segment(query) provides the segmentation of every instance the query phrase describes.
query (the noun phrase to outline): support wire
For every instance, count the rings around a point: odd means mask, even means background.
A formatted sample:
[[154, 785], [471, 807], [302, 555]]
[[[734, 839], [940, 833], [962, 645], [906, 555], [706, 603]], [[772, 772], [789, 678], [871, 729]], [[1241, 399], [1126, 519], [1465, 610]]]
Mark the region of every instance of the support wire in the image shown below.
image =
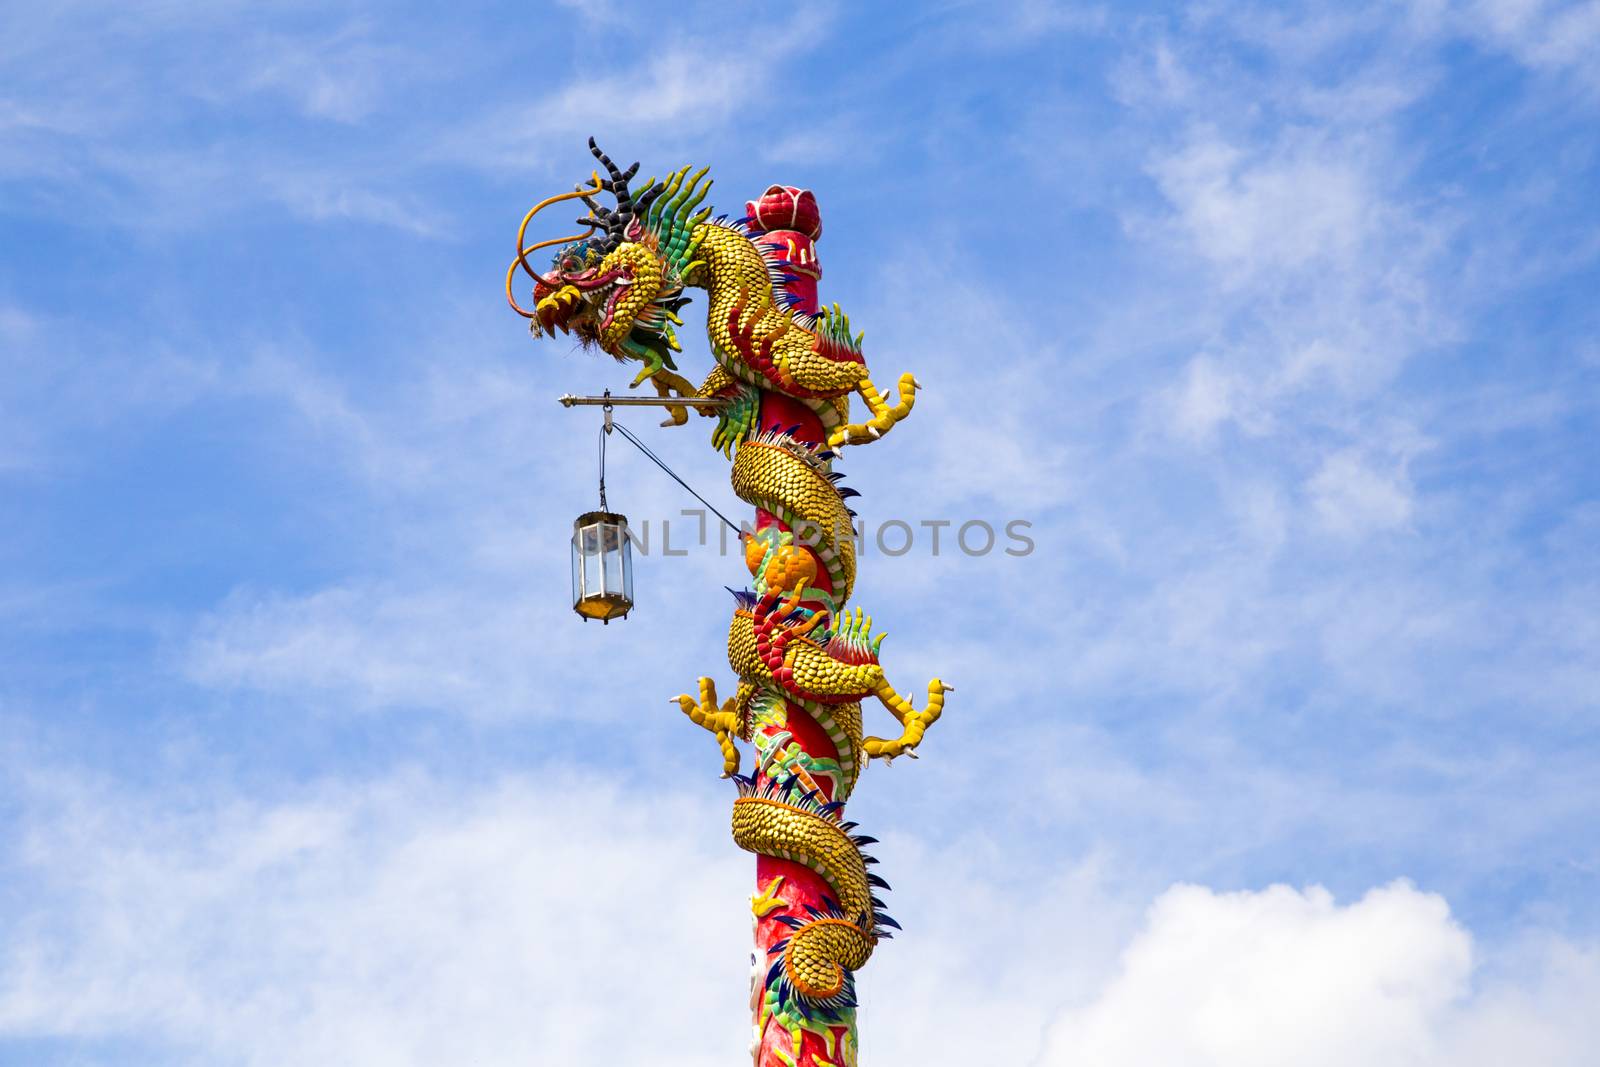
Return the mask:
[[[614, 428], [681, 486], [704, 505], [737, 534], [743, 534], [741, 528], [730, 520], [725, 515], [690, 486], [646, 445], [641, 441], [624, 425], [614, 420], [609, 420], [609, 425]], [[604, 507], [604, 436], [608, 429], [603, 428], [601, 443], [601, 489], [602, 507]]]

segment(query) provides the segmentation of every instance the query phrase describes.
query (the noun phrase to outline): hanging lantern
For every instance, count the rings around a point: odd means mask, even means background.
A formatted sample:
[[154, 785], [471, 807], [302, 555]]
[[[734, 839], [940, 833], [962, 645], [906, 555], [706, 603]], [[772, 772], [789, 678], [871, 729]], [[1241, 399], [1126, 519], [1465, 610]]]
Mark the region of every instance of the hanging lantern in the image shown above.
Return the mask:
[[[599, 509], [581, 515], [574, 523], [571, 556], [573, 608], [584, 620], [600, 619], [604, 624], [615, 618], [625, 618], [633, 607], [631, 535], [624, 515], [610, 512], [606, 497], [606, 441], [615, 429], [738, 533], [738, 528], [697, 493], [625, 427], [614, 422], [612, 409], [615, 404], [634, 406], [681, 406], [681, 401], [650, 397], [612, 397], [608, 389], [601, 397], [561, 396], [562, 406], [591, 405], [603, 407], [604, 419], [598, 442], [599, 475], [598, 484]], [[733, 402], [725, 397], [694, 399], [695, 407], [722, 408]]]
[[593, 511], [580, 516], [574, 523], [571, 558], [574, 610], [585, 619], [600, 619], [604, 624], [615, 618], [625, 618], [633, 605], [632, 569], [630, 535], [625, 516], [605, 511]]

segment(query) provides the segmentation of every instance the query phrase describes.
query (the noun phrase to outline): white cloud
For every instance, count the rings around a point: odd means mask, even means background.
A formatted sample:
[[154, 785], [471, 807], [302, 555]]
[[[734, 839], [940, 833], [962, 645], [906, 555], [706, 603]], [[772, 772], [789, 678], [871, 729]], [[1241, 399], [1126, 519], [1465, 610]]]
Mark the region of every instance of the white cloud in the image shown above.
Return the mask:
[[214, 389], [218, 375], [216, 364], [179, 348], [168, 340], [129, 340], [114, 322], [91, 317], [79, 318], [0, 304], [0, 418], [0, 467], [60, 473], [80, 469], [85, 460], [80, 453], [85, 437], [133, 414], [159, 417], [190, 403]]
[[1125, 948], [1116, 974], [1089, 1003], [1063, 1013], [1050, 1028], [1040, 1066], [1146, 1067], [1154, 1062], [1199, 1067], [1275, 1067], [1286, 1062], [1318, 1067], [1415, 1067], [1516, 1062], [1558, 1067], [1589, 1062], [1592, 1041], [1600, 1032], [1588, 1002], [1570, 992], [1543, 1004], [1533, 995], [1565, 982], [1592, 991], [1600, 980], [1600, 958], [1564, 945], [1522, 961], [1531, 971], [1474, 984], [1472, 937], [1452, 919], [1446, 901], [1399, 881], [1341, 907], [1326, 890], [1275, 886], [1259, 892], [1219, 893], [1201, 886], [1175, 886], [1156, 900], [1143, 930]]
[[[1426, 64], [1400, 62], [1411, 36], [1404, 27], [1379, 28], [1369, 13], [1253, 11], [1247, 16], [1216, 7], [1198, 14], [1205, 26], [1258, 50], [1262, 61], [1246, 68], [1190, 35], [1157, 38], [1118, 70], [1118, 88], [1134, 116], [1166, 130], [1150, 142], [1145, 165], [1163, 202], [1159, 211], [1124, 209], [1125, 224], [1189, 301], [1171, 316], [1186, 325], [1167, 344], [1193, 353], [1145, 392], [1143, 427], [1153, 446], [1188, 455], [1200, 444], [1219, 497], [1235, 499], [1231, 483], [1242, 476], [1294, 512], [1271, 523], [1281, 531], [1325, 529], [1347, 539], [1406, 526], [1421, 508], [1406, 463], [1426, 435], [1385, 390], [1408, 364], [1457, 336], [1460, 303], [1437, 296], [1452, 284], [1446, 250], [1462, 223], [1436, 199], [1418, 199], [1405, 182], [1416, 158], [1399, 137], [1400, 117], [1427, 81]], [[1375, 38], [1362, 61], [1329, 68], [1330, 57]]]
[[1540, 1067], [1580, 1067], [1593, 1062], [1595, 1049], [1600, 1048], [1600, 1018], [1593, 1009], [1600, 1000], [1600, 950], [1535, 933], [1500, 960], [1491, 975], [1480, 980], [1478, 993], [1458, 1015], [1446, 1047], [1456, 1063], [1471, 1067], [1516, 1063], [1536, 1064]]
[[810, 171], [835, 162], [863, 149], [872, 140], [859, 118], [836, 116], [830, 119], [807, 124], [802, 128], [782, 134], [760, 148], [761, 158], [768, 163], [802, 167]]
[[1350, 144], [1329, 145], [1291, 141], [1256, 159], [1213, 132], [1201, 130], [1187, 146], [1153, 164], [1153, 174], [1176, 210], [1178, 222], [1201, 254], [1223, 268], [1232, 284], [1240, 284], [1264, 272], [1301, 269], [1312, 263], [1344, 263], [1360, 248], [1374, 220], [1374, 199]]
[[[231, 4], [145, 6], [136, 12], [114, 5], [91, 2], [53, 6], [48, 14], [20, 13], [7, 27], [8, 99], [0, 100], [0, 174], [51, 180], [47, 194], [36, 197], [45, 210], [143, 228], [187, 225], [244, 204], [272, 199], [312, 222], [334, 216], [417, 230], [403, 214], [383, 207], [403, 181], [391, 161], [415, 154], [385, 150], [382, 168], [363, 158], [363, 142], [353, 129], [330, 151], [293, 123], [306, 119], [356, 124], [447, 65], [438, 54], [426, 60], [395, 45], [390, 26], [323, 10], [307, 19], [281, 5], [271, 12], [239, 10]], [[291, 120], [272, 137], [241, 135], [255, 112], [275, 110]], [[446, 54], [450, 45], [440, 38], [434, 48]]]
[[1324, 526], [1339, 535], [1355, 536], [1404, 526], [1410, 520], [1413, 510], [1413, 494], [1403, 469], [1380, 470], [1354, 450], [1345, 450], [1327, 457], [1308, 481], [1307, 488], [1317, 515]]
[[[0, 947], [0, 1042], [49, 1040], [147, 1064], [497, 1064], [648, 1062], [676, 1067], [731, 1062], [745, 1043], [750, 860], [726, 840], [727, 801], [709, 775], [692, 788], [624, 792], [593, 776], [544, 771], [465, 785], [414, 772], [368, 782], [301, 787], [285, 798], [248, 798], [218, 784], [146, 790], [87, 780], [27, 761], [28, 770], [8, 775], [19, 832], [6, 841], [8, 936]], [[964, 1064], [983, 1053], [1002, 1063], [1248, 1067], [1294, 1062], [1316, 1067], [1473, 1067], [1511, 1061], [1576, 1067], [1600, 1033], [1590, 1009], [1600, 985], [1600, 952], [1544, 932], [1486, 951], [1453, 919], [1443, 899], [1398, 881], [1342, 906], [1321, 888], [1222, 893], [1188, 884], [1161, 893], [1139, 925], [1136, 889], [1117, 889], [1104, 863], [1044, 860], [1017, 878], [1007, 842], [982, 836], [948, 840], [886, 838], [905, 936], [884, 945], [862, 974], [864, 1052], [889, 1063]], [[930, 1027], [929, 1018], [960, 1005], [961, 1027]]]
[[771, 53], [760, 47], [708, 51], [699, 41], [660, 43], [648, 51], [649, 61], [625, 68], [622, 73], [578, 77], [553, 88], [541, 86], [536, 96], [510, 105], [502, 105], [456, 132], [442, 136], [432, 154], [455, 162], [525, 173], [530, 161], [548, 158], [550, 144], [580, 142], [582, 137], [594, 135], [605, 148], [614, 133], [630, 135], [629, 160], [617, 160], [624, 166], [643, 151], [661, 143], [664, 128], [685, 127], [699, 131], [700, 140], [766, 96], [775, 66]]
[[1063, 33], [1090, 33], [1103, 30], [1109, 20], [1105, 6], [1057, 0], [1017, 0], [1015, 2], [995, 7], [984, 7], [978, 30], [979, 35], [991, 42], [998, 40], [1011, 44], [1030, 44], [1042, 36]]
[[1364, 399], [1424, 347], [1450, 339], [1452, 323], [1435, 305], [1437, 257], [1453, 225], [1449, 218], [1423, 216], [1396, 191], [1394, 177], [1404, 168], [1400, 155], [1373, 135], [1319, 122], [1309, 130], [1289, 125], [1257, 138], [1228, 134], [1201, 124], [1149, 165], [1170, 211], [1163, 219], [1129, 217], [1130, 230], [1167, 254], [1194, 264], [1185, 284], [1195, 292], [1194, 327], [1211, 331], [1204, 365], [1190, 365], [1188, 389], [1215, 412], [1222, 381], [1232, 381], [1230, 407], [1258, 424], [1290, 408], [1319, 408], [1324, 421], [1350, 399]]
[[310, 117], [352, 124], [366, 117], [393, 95], [394, 84], [429, 68], [429, 60], [389, 44], [379, 43], [370, 27], [354, 21], [325, 34], [301, 33], [292, 36], [270, 32], [245, 37], [241, 81], [246, 87], [280, 93], [292, 100]]
[[1592, 0], [1553, 3], [1548, 0], [1479, 0], [1466, 6], [1466, 25], [1483, 39], [1508, 51], [1520, 61], [1532, 67], [1556, 70], [1574, 69], [1596, 85], [1593, 57], [1600, 44], [1600, 4]]
[[1298, 891], [1279, 885], [1258, 893], [1219, 894], [1201, 886], [1176, 886], [1155, 902], [1144, 930], [1124, 951], [1118, 974], [1092, 1003], [1057, 1020], [1047, 1040], [1045, 1064], [1092, 1063], [1100, 1067], [1170, 1063], [1263, 1067], [1292, 1062], [1313, 1067], [1426, 1062], [1435, 1050], [1434, 1041], [1444, 1008], [1464, 991], [1471, 964], [1470, 937], [1452, 922], [1444, 900], [1398, 885], [1375, 891], [1342, 909], [1325, 890]]
[[591, 779], [551, 776], [456, 789], [419, 775], [361, 787], [327, 786], [277, 804], [219, 794], [159, 800], [56, 780], [32, 797], [24, 842], [9, 871], [27, 871], [34, 894], [0, 949], [0, 1056], [7, 1036], [152, 1044], [168, 1063], [400, 1065], [643, 1062], [683, 1065], [723, 1062], [738, 1056], [748, 1035], [742, 987], [748, 973], [747, 862], [716, 829], [727, 813], [710, 784], [691, 801], [675, 795], [628, 799]]
[[[537, 580], [552, 568], [540, 567], [520, 575], [510, 566], [491, 571], [406, 569], [393, 581], [353, 583], [296, 596], [239, 590], [198, 623], [181, 655], [180, 669], [191, 682], [221, 690], [256, 692], [313, 706], [333, 705], [345, 713], [400, 708], [445, 710], [483, 721], [560, 716], [583, 718], [590, 726], [635, 714], [648, 697], [652, 711], [671, 688], [692, 682], [689, 672], [663, 670], [657, 677], [658, 695], [624, 688], [644, 672], [595, 671], [594, 665], [617, 652], [597, 627], [584, 628], [572, 614], [566, 588]], [[565, 550], [564, 539], [550, 538], [553, 549]], [[570, 699], [553, 699], [556, 693], [579, 694]], [[565, 580], [563, 560], [557, 574]]]
[[1236, 405], [1248, 392], [1210, 357], [1198, 356], [1190, 360], [1183, 382], [1166, 390], [1165, 395], [1171, 414], [1170, 426], [1180, 434], [1195, 440], [1206, 440], [1224, 423], [1236, 419], [1240, 414]]
[[409, 195], [392, 195], [365, 188], [348, 177], [333, 173], [316, 173], [308, 168], [264, 177], [262, 183], [266, 192], [298, 217], [316, 222], [335, 220], [370, 223], [427, 238], [441, 237], [449, 231], [437, 209]]
[[4, 338], [8, 344], [19, 343], [33, 335], [38, 326], [37, 319], [22, 308], [9, 304], [0, 304], [0, 337]]
[[[215, 5], [137, 13], [98, 3], [75, 4], [49, 16], [19, 16], [0, 49], [12, 78], [0, 102], [0, 176], [50, 181], [45, 209], [147, 228], [187, 226], [251, 204], [274, 203], [304, 221], [350, 220], [435, 238], [445, 230], [432, 182], [442, 161], [449, 167], [529, 169], [555, 141], [608, 130], [644, 133], [688, 125], [702, 138], [766, 95], [778, 67], [760, 47], [708, 52], [700, 42], [649, 40], [642, 63], [560, 76], [542, 61], [530, 71], [526, 56], [502, 39], [484, 40], [458, 21], [402, 25], [361, 3], [346, 11], [249, 13]], [[501, 65], [514, 73], [506, 86], [537, 84], [531, 95], [443, 106], [426, 95], [467, 62]], [[815, 42], [818, 20], [811, 16], [803, 43]], [[382, 119], [399, 111], [407, 117], [399, 130]], [[329, 121], [345, 127], [336, 139], [319, 127]], [[253, 127], [262, 115], [275, 119], [270, 133]]]
[[604, 24], [621, 17], [611, 0], [556, 0], [558, 6], [573, 11], [584, 23], [599, 23]]

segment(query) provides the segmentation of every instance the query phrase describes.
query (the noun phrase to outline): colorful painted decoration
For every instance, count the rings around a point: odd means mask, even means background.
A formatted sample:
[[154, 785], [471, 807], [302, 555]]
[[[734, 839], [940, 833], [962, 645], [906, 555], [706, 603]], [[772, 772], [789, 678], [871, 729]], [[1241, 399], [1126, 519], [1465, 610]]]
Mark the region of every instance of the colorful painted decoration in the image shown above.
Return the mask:
[[[589, 148], [607, 175], [540, 203], [523, 219], [506, 295], [536, 337], [562, 333], [641, 368], [635, 378], [673, 401], [669, 423], [684, 424], [697, 399], [720, 398], [732, 403], [695, 409], [716, 421], [711, 444], [732, 460], [732, 489], [757, 511], [744, 545], [751, 586], [736, 592], [726, 651], [738, 683], [734, 695], [720, 702], [713, 678], [674, 700], [690, 720], [713, 734], [738, 792], [732, 820], [735, 843], [757, 856], [752, 1050], [755, 1067], [838, 1067], [857, 1064], [855, 974], [897, 926], [879, 896], [888, 889], [862, 848], [875, 842], [844, 818], [844, 807], [867, 763], [913, 752], [942, 711], [947, 685], [931, 680], [921, 709], [891, 686], [878, 659], [883, 636], [860, 608], [846, 608], [856, 577], [854, 513], [834, 463], [842, 447], [875, 441], [910, 414], [918, 384], [903, 374], [893, 403], [875, 388], [846, 314], [818, 303], [820, 214], [812, 192], [773, 184], [736, 219], [711, 215], [708, 172], [685, 167], [632, 187], [638, 164], [622, 170], [590, 139]], [[698, 389], [677, 372], [679, 314], [694, 288], [706, 292], [707, 334], [717, 365]], [[584, 203], [583, 233], [526, 246], [527, 227], [539, 210], [568, 199]], [[901, 726], [897, 738], [864, 737], [863, 700], [879, 701]], [[531, 311], [517, 304], [514, 282], [519, 268], [532, 279]], [[738, 740], [752, 744], [755, 766], [743, 776]], [[870, 417], [850, 423], [850, 397], [859, 397]], [[555, 246], [549, 265], [535, 266], [528, 253]]]

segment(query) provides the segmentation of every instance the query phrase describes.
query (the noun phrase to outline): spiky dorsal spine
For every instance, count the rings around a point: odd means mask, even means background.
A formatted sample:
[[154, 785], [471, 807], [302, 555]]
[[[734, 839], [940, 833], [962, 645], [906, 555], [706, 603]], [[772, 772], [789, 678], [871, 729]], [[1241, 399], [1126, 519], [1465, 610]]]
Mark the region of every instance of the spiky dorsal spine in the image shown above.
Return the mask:
[[693, 235], [694, 229], [710, 217], [712, 210], [709, 206], [698, 208], [711, 189], [712, 181], [705, 166], [691, 175], [689, 164], [670, 174], [663, 184], [663, 192], [656, 197], [644, 222], [644, 228], [655, 236], [658, 252], [673, 277], [681, 278], [693, 261], [696, 249]]
[[836, 303], [830, 306], [823, 306], [808, 328], [817, 336], [817, 351], [834, 359], [861, 360], [864, 332], [851, 335], [849, 318]]

